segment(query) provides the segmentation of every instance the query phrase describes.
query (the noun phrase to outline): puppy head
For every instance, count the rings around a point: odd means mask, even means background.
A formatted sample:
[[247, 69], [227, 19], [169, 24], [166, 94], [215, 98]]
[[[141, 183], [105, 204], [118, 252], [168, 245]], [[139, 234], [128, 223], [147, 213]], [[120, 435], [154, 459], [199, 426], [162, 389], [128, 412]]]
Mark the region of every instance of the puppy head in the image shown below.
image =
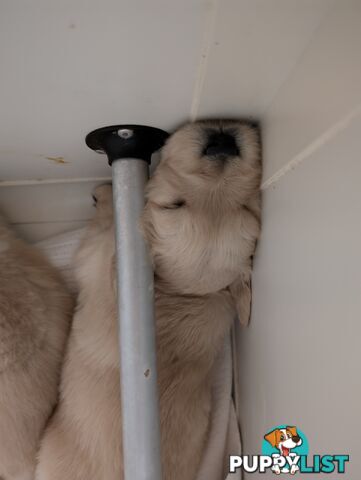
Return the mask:
[[160, 163], [147, 187], [146, 204], [142, 220], [142, 227], [150, 249], [157, 277], [181, 293], [201, 295], [221, 290], [235, 281], [253, 253], [254, 243], [258, 233], [258, 219], [245, 223], [245, 207], [258, 197], [261, 174], [259, 132], [248, 123], [236, 121], [200, 121], [187, 124], [174, 133], [168, 140], [162, 151]]

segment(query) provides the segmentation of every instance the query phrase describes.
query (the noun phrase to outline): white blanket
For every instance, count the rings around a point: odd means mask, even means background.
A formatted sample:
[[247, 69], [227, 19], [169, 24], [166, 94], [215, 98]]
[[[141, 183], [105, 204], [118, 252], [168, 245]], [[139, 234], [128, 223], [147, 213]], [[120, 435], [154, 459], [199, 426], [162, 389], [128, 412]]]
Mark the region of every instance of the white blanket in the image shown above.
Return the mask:
[[[227, 339], [219, 356], [214, 373], [212, 414], [210, 435], [206, 446], [198, 475], [196, 480], [222, 480], [226, 479], [240, 480], [240, 474], [227, 475], [229, 455], [241, 455], [241, 442], [232, 395], [232, 379], [233, 381], [231, 346], [230, 338]], [[37, 246], [43, 250], [53, 264], [61, 270], [71, 289], [76, 293], [76, 286], [73, 275], [72, 266], [72, 257], [85, 230], [81, 229], [53, 237], [37, 243]]]

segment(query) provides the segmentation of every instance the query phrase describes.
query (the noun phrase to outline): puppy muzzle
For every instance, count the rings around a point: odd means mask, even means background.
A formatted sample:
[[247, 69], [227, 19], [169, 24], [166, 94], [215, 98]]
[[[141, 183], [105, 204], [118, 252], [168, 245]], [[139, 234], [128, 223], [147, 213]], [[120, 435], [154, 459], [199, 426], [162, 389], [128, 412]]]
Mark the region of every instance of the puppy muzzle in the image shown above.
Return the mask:
[[207, 142], [205, 147], [203, 151], [203, 155], [208, 157], [211, 159], [220, 159], [225, 160], [230, 157], [239, 156], [239, 149], [236, 143], [236, 140], [234, 136], [228, 133], [218, 132], [220, 133], [216, 132], [209, 134]]

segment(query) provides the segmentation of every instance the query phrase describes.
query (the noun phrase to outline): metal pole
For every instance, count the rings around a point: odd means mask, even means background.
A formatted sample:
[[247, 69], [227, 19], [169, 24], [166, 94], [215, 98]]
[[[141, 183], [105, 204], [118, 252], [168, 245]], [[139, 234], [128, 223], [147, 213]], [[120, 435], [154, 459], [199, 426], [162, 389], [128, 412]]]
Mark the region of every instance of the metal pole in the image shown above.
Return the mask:
[[86, 139], [88, 146], [94, 150], [106, 152], [112, 168], [114, 212], [116, 239], [118, 293], [118, 309], [122, 424], [124, 480], [161, 480], [160, 434], [157, 383], [153, 286], [153, 274], [144, 241], [139, 229], [139, 220], [144, 204], [144, 188], [148, 178], [148, 165], [152, 153], [163, 145], [168, 133], [149, 127], [130, 125], [105, 127], [90, 133]]
[[114, 210], [115, 218], [118, 285], [118, 301], [120, 362], [121, 368], [121, 388], [124, 465], [124, 479], [149, 480], [161, 480], [158, 404], [153, 297], [153, 274], [143, 240], [138, 227], [139, 220], [144, 204], [144, 189], [148, 176], [148, 166], [144, 160], [122, 159], [112, 163]]

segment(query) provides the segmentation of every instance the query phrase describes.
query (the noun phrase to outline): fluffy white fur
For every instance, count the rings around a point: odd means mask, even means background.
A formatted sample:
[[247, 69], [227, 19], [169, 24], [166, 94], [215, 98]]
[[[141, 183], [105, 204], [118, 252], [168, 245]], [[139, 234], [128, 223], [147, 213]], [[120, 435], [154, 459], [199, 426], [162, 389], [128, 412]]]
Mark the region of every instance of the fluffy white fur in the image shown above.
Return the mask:
[[[250, 307], [250, 281], [251, 261], [259, 231], [259, 188], [261, 171], [258, 131], [243, 122], [197, 122], [185, 125], [171, 136], [162, 152], [162, 159], [147, 188], [147, 200], [141, 223], [155, 269], [155, 299], [163, 474], [164, 480], [194, 480], [208, 433], [211, 405], [211, 371], [218, 352], [237, 312], [242, 322], [247, 324]], [[36, 480], [118, 480], [122, 477], [121, 424], [119, 397], [119, 371], [115, 293], [115, 257], [111, 186], [102, 186], [96, 190], [97, 211], [75, 259], [80, 293], [62, 378], [60, 405], [43, 439]], [[235, 138], [241, 154], [226, 159], [210, 158], [202, 154], [209, 132], [229, 132]]]
[[36, 455], [42, 432], [57, 400], [61, 363], [72, 310], [72, 301], [63, 281], [57, 272], [37, 250], [16, 237], [4, 218], [0, 215], [0, 480], [31, 480], [34, 474]]

